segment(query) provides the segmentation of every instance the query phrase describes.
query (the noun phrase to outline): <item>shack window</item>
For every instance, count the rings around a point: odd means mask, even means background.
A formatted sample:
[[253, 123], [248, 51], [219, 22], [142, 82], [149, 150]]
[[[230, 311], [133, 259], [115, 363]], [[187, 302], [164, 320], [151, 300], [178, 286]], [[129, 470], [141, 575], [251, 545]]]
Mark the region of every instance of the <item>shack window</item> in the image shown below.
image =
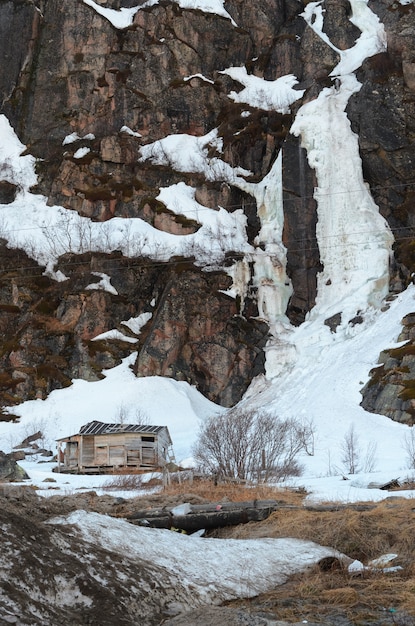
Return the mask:
[[155, 437], [153, 436], [141, 436], [141, 440], [144, 442], [153, 442], [155, 441]]

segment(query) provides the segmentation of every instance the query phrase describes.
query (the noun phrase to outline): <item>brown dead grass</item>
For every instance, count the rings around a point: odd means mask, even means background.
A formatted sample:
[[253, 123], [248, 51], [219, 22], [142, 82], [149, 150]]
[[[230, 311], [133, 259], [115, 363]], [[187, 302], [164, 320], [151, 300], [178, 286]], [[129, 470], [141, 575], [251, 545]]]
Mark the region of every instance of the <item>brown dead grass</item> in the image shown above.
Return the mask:
[[322, 618], [337, 611], [355, 624], [387, 617], [390, 621], [383, 623], [415, 626], [415, 500], [398, 498], [375, 504], [368, 510], [356, 510], [351, 506], [332, 511], [312, 511], [294, 508], [282, 509], [272, 514], [265, 522], [246, 525], [216, 533], [216, 535], [240, 538], [255, 537], [293, 537], [311, 540], [337, 549], [352, 558], [361, 560], [365, 565], [372, 559], [387, 553], [395, 553], [399, 555], [390, 565], [400, 565], [403, 569], [395, 573], [371, 572], [366, 570], [361, 576], [350, 575], [346, 569], [322, 571], [318, 566], [302, 574], [297, 575], [284, 585], [249, 602], [256, 608], [265, 609], [281, 620], [298, 621], [299, 617], [315, 622], [318, 615]]
[[357, 505], [331, 505], [310, 510], [304, 506], [305, 494], [262, 485], [256, 486], [232, 484], [214, 485], [212, 481], [182, 481], [181, 485], [175, 482], [160, 493], [149, 498], [148, 506], [152, 506], [151, 498], [170, 502], [226, 501], [275, 500], [282, 506], [266, 520], [217, 530], [210, 536], [239, 538], [290, 537], [313, 541], [336, 549], [350, 557], [362, 561], [366, 566], [370, 560], [387, 553], [395, 553], [399, 556], [390, 565], [399, 565], [403, 568], [396, 573], [371, 572], [367, 570], [360, 576], [350, 575], [345, 567], [326, 570], [317, 566], [293, 577], [285, 584], [255, 598], [235, 601], [226, 604], [258, 610], [274, 619], [296, 622], [303, 620], [323, 623], [326, 618], [336, 624], [336, 615], [342, 616], [353, 624], [380, 624], [390, 626], [415, 626], [415, 499], [391, 498], [380, 503], [361, 503]]
[[342, 506], [337, 510], [328, 511], [282, 508], [273, 513], [266, 521], [253, 527], [249, 525], [227, 530], [228, 536], [235, 536], [239, 538], [245, 538], [252, 535], [266, 537], [291, 537], [311, 540], [322, 545], [333, 547], [353, 558], [366, 562], [385, 553], [392, 552], [399, 553], [406, 564], [415, 562], [415, 501], [408, 499], [398, 499], [371, 505], [369, 510], [356, 510], [353, 506], [347, 507]]
[[274, 619], [297, 623], [303, 621], [328, 623], [324, 620], [330, 615], [332, 625], [333, 614], [349, 619], [352, 624], [384, 624], [390, 626], [415, 626], [415, 577], [410, 575], [408, 571], [393, 574], [369, 573], [362, 577], [352, 577], [345, 570], [334, 572], [322, 572], [316, 567], [307, 572], [293, 576], [287, 583], [252, 599], [227, 603], [233, 606], [250, 606], [252, 610], [268, 613]]
[[237, 538], [290, 537], [308, 540], [334, 548], [354, 559], [358, 559], [367, 565], [370, 560], [387, 553], [395, 553], [399, 556], [390, 565], [400, 565], [403, 569], [396, 573], [370, 572], [366, 570], [362, 576], [353, 576], [344, 568], [323, 571], [319, 566], [291, 578], [286, 584], [250, 600], [239, 600], [228, 604], [247, 607], [267, 613], [275, 619], [297, 622], [301, 619], [316, 622], [328, 616], [341, 615], [353, 624], [372, 623], [405, 626], [415, 626], [415, 500], [400, 498], [392, 498], [379, 503], [361, 503], [355, 506], [339, 504], [337, 509], [331, 502], [325, 510], [308, 510], [304, 505], [304, 494], [287, 490], [279, 490], [266, 486], [249, 486], [234, 484], [220, 484], [216, 486], [210, 481], [195, 481], [191, 486], [187, 483], [170, 485], [163, 493], [167, 496], [186, 502], [194, 495], [212, 502], [275, 499], [282, 506], [264, 522], [247, 524], [217, 530], [212, 536]]
[[301, 493], [288, 490], [274, 488], [266, 485], [246, 485], [234, 483], [225, 483], [216, 485], [210, 480], [198, 480], [190, 484], [188, 480], [181, 483], [183, 484], [174, 483], [166, 487], [162, 492], [167, 496], [174, 496], [185, 501], [189, 493], [212, 502], [228, 501], [237, 502], [256, 500], [266, 500], [271, 499], [286, 505], [301, 506], [304, 498], [304, 493]]

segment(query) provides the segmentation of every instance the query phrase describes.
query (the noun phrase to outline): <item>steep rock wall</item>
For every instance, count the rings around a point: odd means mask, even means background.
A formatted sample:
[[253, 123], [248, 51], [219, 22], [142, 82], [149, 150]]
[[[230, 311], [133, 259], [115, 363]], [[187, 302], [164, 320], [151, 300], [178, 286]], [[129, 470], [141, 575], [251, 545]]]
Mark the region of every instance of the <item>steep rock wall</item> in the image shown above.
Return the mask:
[[[283, 241], [287, 249], [287, 273], [294, 289], [286, 313], [293, 324], [300, 324], [315, 302], [317, 278], [321, 265], [315, 232], [317, 216], [313, 191], [316, 180], [297, 138], [289, 131], [299, 105], [316, 98], [322, 89], [333, 84], [329, 75], [340, 56], [308, 27], [301, 15], [306, 3], [293, 0], [228, 1], [225, 7], [238, 26], [224, 17], [198, 10], [184, 10], [177, 3], [165, 2], [137, 11], [131, 25], [121, 30], [81, 0], [62, 3], [55, 0], [5, 1], [0, 4], [0, 61], [1, 113], [5, 113], [29, 153], [37, 157], [38, 186], [32, 190], [45, 195], [50, 203], [98, 221], [135, 217], [162, 231], [181, 235], [196, 232], [199, 224], [171, 213], [157, 198], [160, 188], [182, 181], [194, 187], [199, 202], [212, 209], [222, 205], [230, 212], [243, 208], [247, 218], [247, 242], [254, 247], [260, 226], [255, 199], [228, 181], [206, 180], [199, 172], [185, 173], [149, 161], [139, 162], [140, 146], [171, 134], [203, 135], [215, 128], [223, 139], [223, 160], [251, 171], [249, 182], [257, 183], [268, 173], [280, 149], [283, 153], [284, 225]], [[94, 379], [133, 350], [138, 352], [134, 370], [137, 375], [168, 375], [195, 384], [208, 398], [228, 406], [238, 401], [255, 375], [262, 372], [267, 331], [265, 320], [259, 320], [254, 288], [251, 283], [242, 302], [222, 293], [232, 286], [228, 274], [170, 262], [153, 264], [142, 258], [127, 259], [118, 254], [61, 258], [60, 265], [70, 280], [58, 284], [49, 278], [22, 252], [7, 249], [5, 240], [1, 248], [1, 321], [4, 339], [1, 346], [2, 402], [7, 405], [32, 397], [44, 397], [54, 388], [69, 384], [71, 377]], [[415, 268], [413, 247], [414, 149], [415, 89], [414, 6], [383, 0], [368, 3], [385, 25], [389, 50], [367, 60], [357, 75], [363, 88], [351, 98], [347, 111], [358, 137], [365, 178], [376, 201], [395, 234], [395, 264], [390, 273], [395, 291], [405, 286]], [[296, 75], [304, 97], [285, 112], [251, 107], [231, 100], [227, 94], [242, 87], [221, 71], [233, 66], [245, 66], [250, 74], [269, 80], [289, 74]], [[325, 0], [324, 31], [341, 51], [353, 45], [360, 32], [350, 21], [350, 2]], [[153, 314], [134, 343], [93, 338], [144, 312]], [[118, 297], [102, 290], [85, 290], [95, 276], [92, 272], [109, 273]], [[1, 202], [11, 202], [16, 190], [5, 180], [0, 183]], [[116, 10], [138, 5], [131, 1], [114, 0], [98, 4]], [[63, 140], [74, 132], [80, 139], [70, 145]], [[78, 148], [89, 148], [83, 157], [76, 158]], [[124, 126], [141, 135], [120, 132]]]

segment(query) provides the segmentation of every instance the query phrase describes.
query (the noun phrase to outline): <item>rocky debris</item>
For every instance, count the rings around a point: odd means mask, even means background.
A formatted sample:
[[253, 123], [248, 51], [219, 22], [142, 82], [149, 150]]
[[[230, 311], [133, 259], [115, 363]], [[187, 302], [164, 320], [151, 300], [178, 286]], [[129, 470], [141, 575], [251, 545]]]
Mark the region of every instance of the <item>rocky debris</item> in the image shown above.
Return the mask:
[[[11, 203], [15, 200], [17, 193], [18, 189], [16, 185], [10, 183], [6, 180], [2, 180], [0, 183], [0, 204], [7, 204]], [[1, 171], [0, 174], [1, 177]]]
[[[218, 624], [226, 624], [226, 626], [299, 626], [301, 622], [293, 623], [289, 624], [288, 622], [271, 619], [259, 612], [251, 611], [247, 611], [239, 608], [223, 607], [203, 607], [205, 608], [181, 614], [171, 619], [168, 619], [163, 622], [163, 626], [193, 626], [197, 624], [200, 626], [218, 626]], [[313, 625], [308, 622], [309, 626]]]
[[18, 482], [29, 479], [29, 477], [23, 468], [20, 467], [14, 458], [12, 454], [7, 454], [1, 451], [0, 452], [0, 482]]
[[328, 318], [324, 321], [324, 324], [328, 326], [330, 328], [331, 332], [335, 333], [337, 328], [341, 323], [342, 317], [341, 313], [338, 313]]

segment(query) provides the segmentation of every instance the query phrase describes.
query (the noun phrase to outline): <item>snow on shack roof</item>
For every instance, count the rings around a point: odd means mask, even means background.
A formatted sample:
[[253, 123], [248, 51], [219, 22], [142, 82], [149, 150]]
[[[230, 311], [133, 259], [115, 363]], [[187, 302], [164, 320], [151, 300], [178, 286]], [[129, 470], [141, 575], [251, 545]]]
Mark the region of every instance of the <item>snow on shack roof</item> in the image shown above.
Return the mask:
[[[164, 430], [167, 431], [166, 432], [171, 443], [171, 438], [167, 426], [147, 425], [134, 424], [112, 423], [105, 423], [93, 420], [81, 427], [78, 434], [81, 435], [92, 435], [128, 433], [135, 433], [158, 434]], [[66, 440], [71, 437], [67, 437], [57, 440], [60, 441]]]

